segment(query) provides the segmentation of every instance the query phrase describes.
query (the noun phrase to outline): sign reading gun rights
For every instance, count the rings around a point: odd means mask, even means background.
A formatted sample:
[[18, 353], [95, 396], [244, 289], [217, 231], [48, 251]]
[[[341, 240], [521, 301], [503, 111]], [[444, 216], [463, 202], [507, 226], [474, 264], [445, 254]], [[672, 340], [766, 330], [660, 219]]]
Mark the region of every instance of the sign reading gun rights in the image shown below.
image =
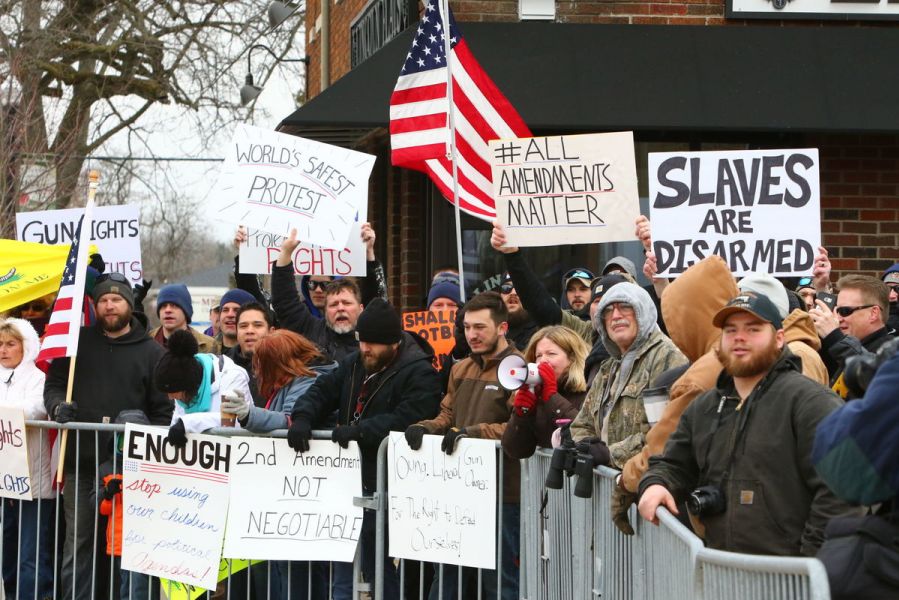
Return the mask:
[[211, 194], [222, 202], [218, 217], [227, 222], [244, 225], [288, 236], [291, 229], [297, 228], [299, 240], [327, 248], [343, 249], [358, 214], [367, 201], [369, 176], [375, 160], [374, 156], [265, 129], [241, 124], [237, 126], [232, 141], [226, 150], [224, 164]]
[[419, 451], [410, 450], [403, 433], [392, 432], [388, 443], [389, 535], [389, 555], [394, 557], [488, 569], [495, 569], [496, 504], [497, 496], [495, 443], [491, 440], [461, 439], [453, 455], [447, 455], [440, 450], [442, 436], [425, 435]]
[[30, 471], [25, 431], [24, 413], [22, 409], [9, 407], [0, 407], [0, 497], [22, 500], [32, 500]]
[[662, 153], [650, 153], [648, 158], [650, 211], [653, 245], [660, 276], [676, 276], [711, 254], [722, 256], [736, 277], [752, 272], [764, 272], [779, 276], [809, 274], [821, 239], [819, 165], [817, 148], [792, 150]]
[[363, 508], [353, 506], [353, 498], [362, 495], [360, 456], [357, 443], [351, 443], [347, 450], [330, 441], [310, 441], [310, 451], [302, 453], [292, 450], [284, 439], [247, 438], [232, 440], [234, 462], [231, 466], [232, 484], [224, 551], [224, 557], [251, 556], [255, 559], [278, 560], [320, 560], [346, 562], [353, 561], [362, 526]]
[[216, 589], [229, 495], [229, 439], [199, 434], [189, 434], [186, 446], [180, 450], [167, 441], [165, 429], [127, 424], [125, 435], [125, 454], [123, 460], [123, 529], [122, 568], [209, 589]]
[[[139, 229], [140, 216], [139, 209], [136, 205], [95, 206], [91, 235], [91, 241], [96, 244], [106, 264], [106, 272], [118, 272], [123, 274], [134, 283], [140, 283], [143, 278]], [[71, 244], [78, 227], [79, 220], [85, 211], [81, 208], [16, 213], [17, 238], [21, 241], [42, 243], [50, 245]]]
[[[346, 243], [341, 250], [316, 246], [312, 244], [301, 243], [291, 255], [296, 275], [366, 276], [367, 272], [366, 253], [365, 245], [361, 239], [361, 225], [365, 220], [366, 205], [353, 225]], [[286, 236], [248, 227], [246, 242], [239, 246], [239, 265], [241, 273], [258, 274], [271, 274], [271, 263], [278, 258], [281, 245]]]
[[639, 201], [632, 131], [614, 133], [528, 138], [491, 141], [493, 187], [497, 218], [505, 227], [509, 246], [540, 246], [622, 241], [634, 240], [634, 222], [639, 214]]

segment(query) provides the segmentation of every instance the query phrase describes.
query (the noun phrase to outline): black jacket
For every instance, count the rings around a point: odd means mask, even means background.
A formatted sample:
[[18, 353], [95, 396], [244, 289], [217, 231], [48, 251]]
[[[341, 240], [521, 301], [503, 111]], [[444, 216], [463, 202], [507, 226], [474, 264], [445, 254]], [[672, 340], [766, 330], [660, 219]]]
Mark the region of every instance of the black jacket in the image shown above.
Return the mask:
[[811, 457], [816, 427], [819, 421], [842, 405], [840, 399], [828, 389], [802, 375], [800, 359], [785, 349], [780, 358], [737, 411], [738, 399], [731, 376], [722, 371], [716, 388], [705, 393], [692, 402], [683, 414], [662, 455], [650, 457], [648, 470], [639, 483], [640, 495], [649, 485], [660, 484], [669, 489], [677, 501], [682, 501], [698, 486], [719, 485], [726, 497], [726, 510], [718, 515], [702, 517], [707, 545], [712, 548], [753, 554], [813, 556], [823, 541], [825, 524], [832, 518], [852, 511], [849, 505], [835, 497], [814, 470]]
[[[171, 422], [173, 404], [164, 393], [157, 390], [154, 383], [155, 366], [165, 351], [160, 345], [147, 336], [146, 329], [137, 318], [132, 317], [130, 333], [118, 338], [107, 338], [99, 325], [81, 328], [77, 353], [72, 399], [78, 406], [77, 421], [93, 423], [113, 422], [122, 410], [142, 410], [152, 424], [169, 426]], [[70, 359], [60, 358], [53, 361], [47, 375], [44, 391], [44, 401], [48, 414], [53, 415], [58, 404], [65, 401]], [[100, 455], [95, 457], [94, 435], [82, 432], [79, 456], [81, 468], [95, 469], [95, 458], [101, 463], [109, 457], [108, 443], [109, 434], [100, 433], [96, 446]], [[75, 467], [75, 441], [78, 436], [69, 433], [65, 468], [67, 472], [73, 472]]]
[[[852, 336], [848, 336], [839, 329], [836, 329], [822, 339], [820, 354], [831, 377], [830, 383], [833, 388], [843, 373], [847, 359], [853, 356], [861, 356], [871, 353], [876, 353], [879, 348], [892, 339], [891, 330], [887, 327], [883, 327], [860, 340]], [[839, 385], [837, 389], [843, 389]]]
[[232, 360], [236, 365], [241, 367], [247, 372], [249, 380], [249, 386], [252, 396], [253, 403], [256, 407], [265, 408], [268, 399], [263, 398], [258, 388], [258, 384], [252, 364], [252, 355], [246, 356], [242, 354], [239, 345], [236, 345], [231, 348], [224, 351], [223, 354]]
[[358, 425], [361, 435], [359, 442], [362, 461], [363, 486], [366, 491], [375, 491], [376, 484], [377, 450], [382, 440], [392, 431], [404, 431], [409, 426], [422, 420], [433, 418], [437, 414], [441, 397], [439, 377], [433, 366], [433, 351], [425, 340], [411, 333], [405, 331], [397, 356], [383, 371], [375, 375], [367, 382], [365, 400], [357, 416], [356, 409], [366, 374], [359, 351], [346, 356], [334, 371], [318, 377], [308, 392], [296, 401], [292, 415], [293, 420], [303, 419], [318, 429], [336, 409], [338, 413], [338, 425]]

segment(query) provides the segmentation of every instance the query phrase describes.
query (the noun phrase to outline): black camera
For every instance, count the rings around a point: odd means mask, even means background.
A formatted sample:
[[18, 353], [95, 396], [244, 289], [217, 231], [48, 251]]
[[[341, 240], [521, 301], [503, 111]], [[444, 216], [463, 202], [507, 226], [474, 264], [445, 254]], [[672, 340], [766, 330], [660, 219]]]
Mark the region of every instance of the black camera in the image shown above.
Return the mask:
[[577, 475], [577, 480], [574, 490], [575, 496], [582, 498], [591, 498], [593, 487], [593, 474], [594, 462], [592, 457], [588, 452], [580, 451], [570, 439], [564, 441], [562, 446], [556, 448], [553, 452], [545, 483], [545, 487], [553, 489], [563, 489], [563, 475]]
[[875, 374], [881, 365], [895, 354], [899, 348], [899, 338], [895, 338], [882, 345], [874, 355], [854, 356], [847, 358], [843, 374], [843, 380], [850, 393], [850, 398], [858, 398], [863, 396]]
[[725, 495], [722, 489], [715, 485], [707, 485], [695, 489], [689, 496], [686, 501], [686, 505], [689, 512], [693, 515], [698, 517], [705, 516], [712, 516], [723, 513], [726, 508], [726, 500]]

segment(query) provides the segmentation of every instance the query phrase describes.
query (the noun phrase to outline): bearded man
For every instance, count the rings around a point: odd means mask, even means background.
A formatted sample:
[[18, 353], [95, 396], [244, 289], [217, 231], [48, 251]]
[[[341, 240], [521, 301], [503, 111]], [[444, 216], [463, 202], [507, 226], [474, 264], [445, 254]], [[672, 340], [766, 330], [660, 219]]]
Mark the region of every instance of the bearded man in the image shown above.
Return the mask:
[[676, 501], [686, 500], [691, 519], [701, 521], [707, 547], [742, 553], [791, 556], [796, 555], [814, 556], [824, 538], [824, 527], [830, 519], [854, 510], [833, 495], [812, 467], [811, 454], [817, 423], [843, 403], [832, 391], [802, 375], [800, 361], [785, 347], [783, 326], [777, 309], [767, 296], [743, 292], [715, 314], [713, 325], [722, 329], [718, 357], [724, 368], [714, 388], [693, 401], [683, 414], [662, 455], [650, 457], [649, 468], [639, 484], [639, 512], [645, 520], [658, 524], [657, 509], [660, 505], [677, 514]]

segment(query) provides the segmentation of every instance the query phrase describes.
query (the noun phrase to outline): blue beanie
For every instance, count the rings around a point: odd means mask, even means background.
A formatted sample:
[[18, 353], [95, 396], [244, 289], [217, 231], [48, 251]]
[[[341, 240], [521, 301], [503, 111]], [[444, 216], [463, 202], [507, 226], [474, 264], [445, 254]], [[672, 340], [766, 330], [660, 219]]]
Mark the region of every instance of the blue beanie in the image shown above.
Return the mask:
[[256, 299], [253, 295], [246, 291], [241, 289], [231, 289], [222, 296], [219, 306], [223, 308], [227, 303], [236, 303], [241, 306], [250, 302], [256, 302]]
[[450, 279], [444, 279], [433, 284], [429, 291], [427, 299], [428, 308], [433, 302], [439, 298], [447, 298], [461, 305], [461, 300], [460, 287], [457, 282]]
[[166, 303], [172, 303], [179, 307], [184, 312], [188, 323], [191, 323], [193, 314], [192, 299], [186, 284], [171, 284], [161, 288], [157, 298], [157, 316], [159, 315], [160, 307]]

